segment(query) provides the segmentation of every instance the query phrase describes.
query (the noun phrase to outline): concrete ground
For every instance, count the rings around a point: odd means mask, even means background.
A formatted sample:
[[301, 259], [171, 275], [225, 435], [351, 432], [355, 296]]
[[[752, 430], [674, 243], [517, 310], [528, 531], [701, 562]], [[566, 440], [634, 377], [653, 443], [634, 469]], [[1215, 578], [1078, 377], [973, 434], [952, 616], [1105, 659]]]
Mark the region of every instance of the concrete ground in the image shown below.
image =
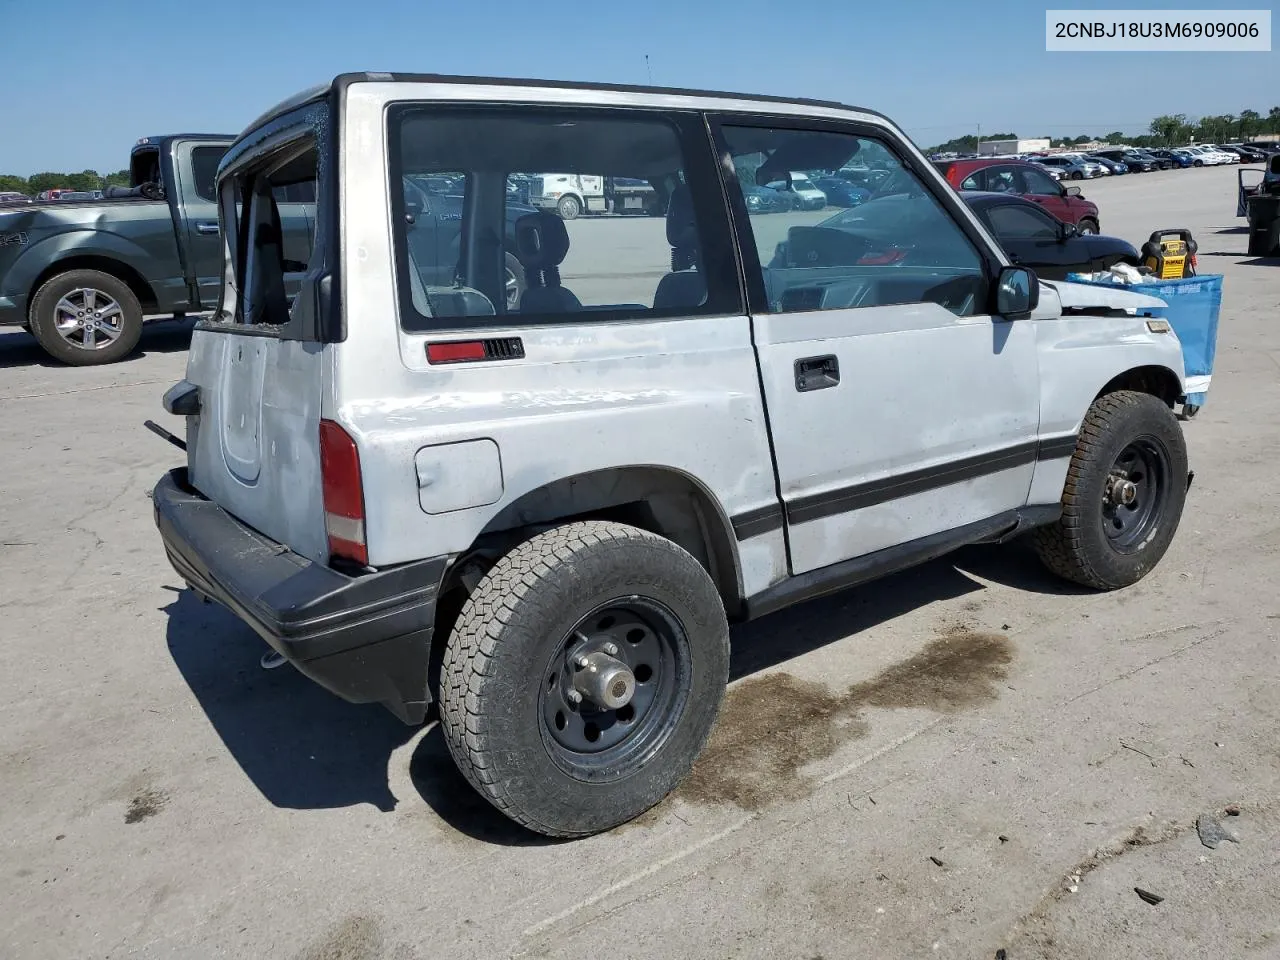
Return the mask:
[[[437, 729], [407, 729], [379, 708], [343, 704], [288, 669], [261, 671], [262, 643], [222, 609], [197, 603], [163, 560], [146, 492], [180, 454], [141, 428], [184, 367], [187, 332], [173, 323], [148, 330], [139, 357], [104, 369], [54, 367], [21, 332], [0, 334], [0, 448], [5, 451], [0, 541], [0, 956], [16, 958], [226, 957], [346, 960], [518, 957], [828, 958], [889, 957], [1127, 958], [1280, 957], [1280, 598], [1280, 423], [1280, 262], [1245, 257], [1231, 168], [1130, 176], [1083, 185], [1102, 208], [1103, 229], [1140, 243], [1154, 227], [1189, 226], [1200, 241], [1201, 271], [1227, 275], [1215, 378], [1207, 406], [1185, 428], [1197, 474], [1180, 531], [1166, 560], [1136, 588], [1104, 596], [1077, 592], [1046, 576], [1023, 547], [981, 548], [735, 630], [732, 689], [708, 754], [678, 794], [633, 825], [577, 843], [549, 843], [517, 830], [477, 799], [453, 770]], [[1238, 841], [1203, 847], [1193, 825], [1201, 813], [1217, 814]], [[1133, 888], [1164, 898], [1150, 905]]]

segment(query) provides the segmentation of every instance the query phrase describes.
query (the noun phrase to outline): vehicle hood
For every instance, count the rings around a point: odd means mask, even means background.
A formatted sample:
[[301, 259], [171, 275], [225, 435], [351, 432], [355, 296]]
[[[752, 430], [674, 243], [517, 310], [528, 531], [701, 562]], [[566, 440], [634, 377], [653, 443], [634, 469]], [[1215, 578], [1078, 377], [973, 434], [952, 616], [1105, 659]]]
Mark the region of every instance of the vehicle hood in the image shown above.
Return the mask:
[[1101, 234], [1078, 235], [1076, 239], [1085, 244], [1092, 258], [1115, 253], [1129, 254], [1136, 260], [1140, 258], [1139, 251], [1130, 243], [1120, 238]]
[[1158, 298], [1130, 291], [1121, 286], [1111, 287], [1062, 281], [1042, 281], [1040, 287], [1053, 289], [1060, 302], [1063, 312], [1103, 310], [1147, 311], [1166, 308], [1168, 303]]

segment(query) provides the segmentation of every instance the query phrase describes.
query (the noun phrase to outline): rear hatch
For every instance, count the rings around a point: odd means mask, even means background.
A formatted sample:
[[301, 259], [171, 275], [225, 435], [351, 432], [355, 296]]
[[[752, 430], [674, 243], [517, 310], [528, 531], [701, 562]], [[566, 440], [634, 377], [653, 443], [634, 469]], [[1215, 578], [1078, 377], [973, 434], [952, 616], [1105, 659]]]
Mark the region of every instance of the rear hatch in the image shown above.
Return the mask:
[[[315, 196], [320, 156], [326, 148], [323, 103], [305, 106], [269, 122], [263, 129], [242, 137], [227, 154], [220, 169], [218, 193], [225, 270], [218, 313], [213, 319], [196, 325], [185, 378], [198, 389], [199, 413], [188, 420], [188, 478], [195, 488], [261, 534], [318, 563], [329, 560], [321, 475], [320, 420], [328, 353], [324, 350], [328, 244], [317, 233], [305, 251], [306, 263], [291, 261], [305, 252], [288, 242], [284, 231], [290, 214], [288, 200], [300, 187]], [[299, 274], [300, 285], [290, 284], [286, 273]]]

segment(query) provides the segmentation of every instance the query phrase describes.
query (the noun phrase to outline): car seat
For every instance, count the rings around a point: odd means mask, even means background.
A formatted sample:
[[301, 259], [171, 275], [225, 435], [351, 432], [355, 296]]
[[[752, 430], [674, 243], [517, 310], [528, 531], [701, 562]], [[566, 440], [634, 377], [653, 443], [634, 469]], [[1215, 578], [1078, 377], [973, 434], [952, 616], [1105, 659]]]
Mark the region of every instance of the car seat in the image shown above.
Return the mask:
[[572, 292], [561, 285], [559, 267], [569, 250], [569, 238], [564, 222], [555, 214], [543, 210], [520, 217], [514, 224], [515, 253], [525, 272], [526, 288], [520, 299], [520, 313], [551, 313], [574, 312], [582, 309], [582, 304]]
[[671, 247], [671, 272], [662, 277], [655, 292], [654, 309], [696, 308], [705, 303], [707, 290], [704, 277], [699, 271], [700, 247], [692, 199], [687, 185], [681, 184], [673, 190], [668, 206], [666, 221], [667, 240]]

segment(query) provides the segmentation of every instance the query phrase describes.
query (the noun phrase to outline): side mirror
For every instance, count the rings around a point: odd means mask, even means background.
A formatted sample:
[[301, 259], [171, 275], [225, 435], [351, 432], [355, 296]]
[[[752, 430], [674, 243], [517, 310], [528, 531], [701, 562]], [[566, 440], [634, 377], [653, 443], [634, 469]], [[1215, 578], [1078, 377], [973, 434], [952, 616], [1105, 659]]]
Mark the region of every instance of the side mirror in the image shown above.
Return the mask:
[[1071, 197], [1079, 197], [1081, 194], [1081, 190], [1079, 186], [1072, 185], [1066, 188], [1065, 195]]
[[996, 304], [996, 314], [1008, 320], [1016, 320], [1028, 318], [1039, 302], [1039, 287], [1037, 275], [1027, 268], [1018, 266], [1007, 266], [1002, 268], [997, 281]]
[[1066, 240], [1076, 236], [1078, 233], [1078, 229], [1076, 225], [1068, 223], [1064, 223], [1062, 231], [1062, 239]]

